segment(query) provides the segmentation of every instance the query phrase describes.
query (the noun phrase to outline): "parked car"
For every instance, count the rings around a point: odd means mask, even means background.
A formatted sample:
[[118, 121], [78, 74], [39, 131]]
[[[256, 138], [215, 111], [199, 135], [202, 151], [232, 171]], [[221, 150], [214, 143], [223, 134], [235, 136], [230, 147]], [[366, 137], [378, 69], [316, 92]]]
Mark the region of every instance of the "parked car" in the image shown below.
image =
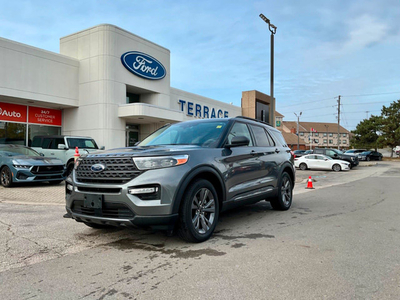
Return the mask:
[[338, 159], [346, 161], [350, 163], [350, 168], [352, 168], [358, 165], [359, 164], [359, 160], [357, 156], [349, 155], [345, 154], [341, 151], [336, 149], [330, 148], [315, 148], [314, 150], [314, 154], [320, 154], [328, 156], [334, 159]]
[[335, 160], [330, 157], [324, 155], [310, 154], [294, 159], [296, 160], [294, 162], [296, 167], [300, 168], [302, 170], [310, 169], [314, 170], [332, 170], [336, 172], [350, 170], [350, 163], [346, 161], [339, 160]]
[[383, 156], [380, 152], [374, 151], [366, 151], [359, 154], [358, 155], [359, 160], [365, 161], [376, 160], [382, 161]]
[[220, 212], [231, 208], [264, 200], [268, 201], [275, 210], [288, 210], [292, 202], [293, 189], [295, 182], [295, 171], [291, 151], [280, 132], [263, 122], [243, 117], [227, 119], [207, 119], [190, 121], [166, 125], [155, 132], [134, 147], [115, 149], [97, 153], [83, 155], [77, 160], [73, 173], [66, 181], [66, 204], [67, 214], [77, 221], [95, 228], [110, 226], [147, 226], [171, 231], [176, 226], [180, 237], [186, 241], [199, 242], [207, 240], [212, 234], [217, 224]]
[[5, 144], [0, 144], [0, 182], [3, 187], [8, 187], [16, 183], [27, 182], [40, 182], [47, 181], [52, 184], [58, 184], [65, 179], [65, 168], [63, 164], [59, 159], [41, 156], [39, 153], [30, 148], [21, 145]]
[[313, 150], [306, 150], [304, 153], [304, 155], [311, 154], [313, 154]]
[[293, 153], [295, 157], [300, 157], [307, 151], [303, 150], [294, 150]]
[[396, 146], [394, 149], [395, 154], [399, 156], [400, 156], [400, 146]]
[[348, 155], [352, 155], [356, 156], [361, 153], [367, 151], [366, 149], [349, 149], [351, 150], [347, 150], [344, 154]]
[[85, 153], [89, 153], [103, 149], [104, 147], [99, 148], [96, 143], [95, 140], [90, 137], [76, 136], [70, 136], [57, 135], [53, 136], [34, 136], [32, 143], [32, 149], [44, 154], [45, 156], [58, 158], [64, 163], [67, 169], [67, 176], [72, 172], [74, 165], [74, 160], [75, 148], [78, 147], [80, 154]]

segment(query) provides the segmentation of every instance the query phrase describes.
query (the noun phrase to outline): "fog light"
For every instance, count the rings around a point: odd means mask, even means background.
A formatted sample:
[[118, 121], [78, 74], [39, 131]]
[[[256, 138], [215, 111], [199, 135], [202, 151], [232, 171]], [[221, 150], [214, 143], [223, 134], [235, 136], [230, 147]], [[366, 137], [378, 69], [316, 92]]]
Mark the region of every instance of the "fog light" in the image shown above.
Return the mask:
[[128, 189], [128, 193], [133, 195], [144, 194], [148, 194], [157, 193], [158, 191], [158, 187], [148, 187], [144, 188], [134, 188]]
[[73, 186], [71, 184], [67, 184], [67, 186], [66, 186], [68, 190], [73, 191]]

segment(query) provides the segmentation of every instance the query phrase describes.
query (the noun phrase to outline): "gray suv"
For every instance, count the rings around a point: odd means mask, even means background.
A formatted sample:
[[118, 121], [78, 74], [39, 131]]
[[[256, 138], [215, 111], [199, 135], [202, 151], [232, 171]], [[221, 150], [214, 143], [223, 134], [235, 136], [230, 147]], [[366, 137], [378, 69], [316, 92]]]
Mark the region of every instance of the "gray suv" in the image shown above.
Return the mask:
[[212, 234], [217, 224], [220, 212], [231, 208], [264, 200], [268, 201], [275, 210], [288, 210], [292, 202], [292, 193], [295, 181], [295, 171], [292, 154], [280, 132], [274, 128], [262, 122], [242, 117], [227, 119], [207, 119], [183, 122], [162, 127], [134, 147], [116, 149], [84, 155], [77, 161], [73, 173], [66, 179], [66, 208], [68, 216], [91, 227], [102, 228], [113, 226], [144, 226], [171, 231], [175, 228], [182, 239], [192, 242], [201, 242], [207, 240]]

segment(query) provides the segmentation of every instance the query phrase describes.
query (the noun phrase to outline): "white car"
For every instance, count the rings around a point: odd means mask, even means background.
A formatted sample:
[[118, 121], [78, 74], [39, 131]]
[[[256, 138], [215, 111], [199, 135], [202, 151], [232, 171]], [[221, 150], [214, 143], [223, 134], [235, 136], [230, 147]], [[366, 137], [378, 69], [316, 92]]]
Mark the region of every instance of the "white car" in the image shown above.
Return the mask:
[[295, 158], [294, 162], [296, 167], [302, 170], [311, 169], [332, 170], [336, 172], [343, 170], [350, 170], [350, 163], [346, 161], [334, 159], [330, 157], [324, 155], [316, 154], [311, 154], [296, 158]]

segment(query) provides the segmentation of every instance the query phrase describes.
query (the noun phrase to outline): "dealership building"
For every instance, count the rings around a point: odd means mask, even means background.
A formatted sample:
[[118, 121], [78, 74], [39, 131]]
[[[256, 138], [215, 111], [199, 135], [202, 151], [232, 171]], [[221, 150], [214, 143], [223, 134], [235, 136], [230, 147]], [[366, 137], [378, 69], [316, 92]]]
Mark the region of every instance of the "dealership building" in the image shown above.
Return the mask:
[[131, 146], [165, 124], [202, 118], [223, 118], [241, 115], [264, 120], [270, 123], [275, 123], [275, 101], [268, 96], [257, 91], [242, 92], [240, 107], [198, 95], [171, 87], [170, 50], [115, 26], [104, 24], [75, 33], [60, 39], [60, 54], [47, 51], [5, 39], [0, 38], [0, 143], [16, 143], [29, 145], [35, 135], [52, 135], [56, 134], [86, 136], [93, 137], [99, 145], [108, 148]]

